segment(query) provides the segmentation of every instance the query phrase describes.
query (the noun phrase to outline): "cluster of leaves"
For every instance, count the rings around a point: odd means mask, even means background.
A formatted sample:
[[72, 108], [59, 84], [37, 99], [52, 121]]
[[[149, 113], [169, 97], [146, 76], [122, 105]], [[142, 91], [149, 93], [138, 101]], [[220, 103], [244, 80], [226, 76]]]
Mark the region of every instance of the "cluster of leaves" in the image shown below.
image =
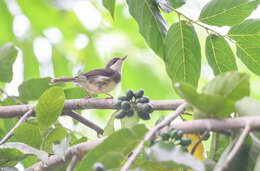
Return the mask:
[[124, 116], [131, 117], [135, 114], [133, 113], [137, 113], [140, 118], [144, 120], [149, 120], [150, 118], [150, 112], [151, 114], [154, 110], [152, 106], [149, 102], [149, 97], [143, 96], [144, 94], [144, 90], [142, 89], [138, 90], [135, 94], [130, 88], [126, 93], [126, 96], [122, 96], [118, 97], [118, 101], [117, 101], [116, 105], [120, 110], [117, 111], [115, 115], [116, 118], [120, 119], [126, 117]]

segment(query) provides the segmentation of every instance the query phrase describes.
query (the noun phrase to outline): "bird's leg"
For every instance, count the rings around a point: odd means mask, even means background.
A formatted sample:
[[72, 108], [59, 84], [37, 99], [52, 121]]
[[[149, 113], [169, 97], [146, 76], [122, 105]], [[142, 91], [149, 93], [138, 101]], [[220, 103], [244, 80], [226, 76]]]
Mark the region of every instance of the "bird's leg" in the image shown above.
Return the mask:
[[84, 98], [87, 99], [92, 98], [92, 96], [90, 94], [86, 89], [85, 92], [86, 92], [88, 96]]
[[113, 99], [114, 97], [108, 93], [104, 93], [110, 97], [105, 98], [108, 99]]

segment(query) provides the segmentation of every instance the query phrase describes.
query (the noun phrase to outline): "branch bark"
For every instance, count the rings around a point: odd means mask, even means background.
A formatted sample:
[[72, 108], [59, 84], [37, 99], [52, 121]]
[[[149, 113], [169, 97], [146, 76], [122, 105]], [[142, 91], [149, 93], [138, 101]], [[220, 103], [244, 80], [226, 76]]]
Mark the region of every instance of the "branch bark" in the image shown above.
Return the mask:
[[[81, 99], [65, 100], [64, 107], [64, 111], [70, 110], [89, 109], [118, 109], [115, 105], [117, 101], [116, 99], [107, 99], [92, 98], [88, 99]], [[1, 106], [0, 109], [0, 118], [8, 118], [19, 117], [23, 115], [30, 109], [32, 108], [34, 113], [35, 113], [35, 106], [37, 106], [33, 104], [30, 104], [26, 105], [21, 105], [5, 106]], [[184, 102], [184, 100], [152, 100], [151, 103], [155, 110], [175, 110], [178, 106]]]
[[151, 129], [149, 131], [144, 137], [143, 139], [136, 148], [133, 152], [131, 156], [128, 159], [124, 165], [121, 169], [121, 171], [128, 171], [128, 170], [133, 163], [136, 159], [139, 154], [142, 150], [144, 146], [144, 142], [146, 141], [150, 141], [152, 138], [156, 133], [157, 132], [164, 127], [168, 125], [184, 111], [186, 106], [186, 103], [182, 103], [176, 110], [176, 111], [164, 120]]
[[72, 159], [75, 155], [79, 158], [81, 159], [85, 154], [98, 145], [103, 142], [106, 137], [104, 137], [102, 138], [88, 141], [71, 147], [67, 150], [65, 154], [64, 159], [56, 155], [49, 157], [47, 164], [44, 165], [42, 162], [39, 162], [30, 167], [25, 170], [28, 171], [49, 171], [54, 169], [64, 164]]
[[187, 121], [179, 123], [175, 123], [170, 126], [175, 129], [181, 130], [186, 133], [197, 133], [205, 131], [216, 131], [216, 132], [234, 129], [238, 129], [245, 128], [248, 123], [250, 123], [250, 128], [253, 129], [260, 128], [260, 116], [251, 116], [247, 117], [230, 118], [226, 119], [201, 119], [189, 121]]

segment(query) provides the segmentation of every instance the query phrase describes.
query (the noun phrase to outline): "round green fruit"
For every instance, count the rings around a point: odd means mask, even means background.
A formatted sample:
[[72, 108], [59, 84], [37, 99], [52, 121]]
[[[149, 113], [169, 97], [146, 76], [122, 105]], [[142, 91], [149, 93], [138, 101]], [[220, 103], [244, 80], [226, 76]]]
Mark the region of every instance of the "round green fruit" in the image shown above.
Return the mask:
[[126, 114], [128, 117], [132, 117], [134, 115], [135, 111], [134, 109], [130, 109], [130, 110], [126, 112]]
[[119, 95], [118, 100], [124, 101], [128, 101], [129, 100], [128, 97], [124, 96], [120, 96]]
[[131, 109], [131, 105], [130, 102], [126, 101], [123, 101], [121, 104], [121, 108], [126, 111], [130, 110]]
[[136, 99], [140, 98], [144, 95], [144, 91], [145, 90], [141, 89], [137, 91], [134, 95]]
[[184, 138], [186, 139], [181, 139], [180, 145], [185, 146], [186, 146], [190, 145], [192, 141], [190, 140], [192, 139]]
[[124, 115], [126, 115], [124, 110], [120, 109], [122, 110], [117, 111], [115, 115], [115, 118], [120, 119], [124, 117], [126, 116]]
[[133, 98], [134, 94], [134, 92], [130, 89], [128, 89], [126, 93], [127, 98], [130, 100]]
[[137, 100], [137, 103], [149, 103], [150, 100], [148, 99], [150, 98], [145, 96], [140, 98]]

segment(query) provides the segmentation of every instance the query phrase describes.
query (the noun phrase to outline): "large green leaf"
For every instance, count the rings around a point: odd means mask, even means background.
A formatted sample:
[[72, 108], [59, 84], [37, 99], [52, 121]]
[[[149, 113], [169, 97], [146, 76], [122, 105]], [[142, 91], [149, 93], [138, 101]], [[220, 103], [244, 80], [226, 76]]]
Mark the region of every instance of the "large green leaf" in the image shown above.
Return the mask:
[[[119, 168], [121, 163], [126, 160], [133, 149], [141, 140], [147, 130], [147, 128], [143, 125], [137, 125], [131, 129], [127, 128], [121, 129], [110, 136], [94, 149], [88, 153], [87, 154], [81, 161], [77, 166], [75, 170], [80, 171], [91, 170], [92, 167], [95, 162], [99, 162], [103, 159], [104, 161], [103, 156], [109, 154], [111, 158], [111, 153], [112, 151], [116, 161], [122, 161], [120, 162], [112, 163], [110, 161], [109, 167], [112, 168]], [[103, 166], [106, 168], [106, 165]], [[117, 155], [114, 154], [116, 153]], [[117, 157], [119, 156], [120, 158]]]
[[60, 126], [58, 126], [55, 128], [50, 130], [46, 136], [45, 141], [45, 149], [43, 150], [50, 152], [52, 152], [52, 143], [61, 141], [63, 139], [66, 137], [67, 133], [66, 129]]
[[229, 45], [223, 37], [220, 37], [212, 34], [208, 36], [206, 40], [206, 56], [209, 64], [213, 70], [215, 75], [228, 71], [237, 70], [236, 61], [235, 62], [235, 57]]
[[42, 94], [36, 106], [36, 117], [38, 121], [41, 126], [47, 127], [56, 122], [59, 116], [62, 112], [62, 111], [64, 104], [65, 96], [62, 88], [58, 87], [51, 87]]
[[169, 30], [165, 42], [165, 53], [164, 58], [166, 65], [166, 70], [172, 81], [174, 83], [182, 81], [190, 84], [197, 87], [198, 81], [200, 76], [201, 64], [201, 59], [200, 44], [197, 35], [193, 26], [188, 24], [184, 21], [181, 21], [172, 25]]
[[165, 20], [161, 14], [156, 2], [153, 0], [141, 0], [143, 1], [137, 0], [127, 0], [127, 2], [129, 9], [130, 13], [134, 18], [137, 22], [139, 26], [139, 30], [142, 35], [148, 44], [154, 51], [158, 56], [162, 57], [163, 55], [163, 42], [167, 32], [167, 24]]
[[14, 37], [15, 38], [12, 30], [13, 28], [13, 16], [9, 13], [7, 5], [5, 1], [1, 0], [0, 3], [0, 35], [0, 45], [8, 41], [13, 41]]
[[258, 0], [212, 0], [207, 4], [205, 5], [200, 14], [199, 20], [204, 23], [206, 24], [220, 26], [232, 26], [241, 22], [250, 15], [253, 10], [255, 10], [258, 5], [260, 1]]
[[24, 81], [18, 88], [20, 97], [23, 99], [28, 100], [38, 100], [40, 96], [41, 96], [44, 91], [51, 87], [50, 85], [49, 85], [51, 77], [46, 77], [44, 78], [37, 78]]
[[13, 74], [12, 67], [13, 64], [16, 59], [18, 51], [17, 50], [11, 43], [6, 43], [5, 45], [0, 48], [0, 82], [10, 82], [12, 79]]
[[64, 89], [64, 91], [66, 99], [77, 99], [87, 97], [86, 91], [83, 91], [85, 90], [79, 87], [74, 87], [72, 88], [68, 88]]
[[168, 162], [170, 161], [173, 163], [168, 163], [168, 165], [177, 168], [191, 168], [195, 171], [205, 171], [205, 168], [202, 162], [201, 162], [189, 154], [185, 152], [184, 152], [179, 148], [175, 148], [177, 147], [173, 144], [168, 144], [161, 142], [159, 142], [151, 147], [150, 149], [151, 153], [150, 154], [154, 157], [156, 161], [164, 162]]
[[236, 102], [235, 106], [235, 110], [238, 114], [240, 116], [251, 116], [258, 115], [259, 117], [260, 113], [260, 102], [256, 100], [249, 97], [244, 97], [244, 98]]
[[114, 18], [114, 13], [116, 2], [115, 0], [103, 0], [102, 3], [103, 1], [103, 6], [108, 10], [113, 18]]
[[21, 152], [16, 149], [4, 148], [0, 148], [0, 168], [6, 166], [15, 166], [17, 162], [18, 163], [21, 160], [25, 158], [25, 155]]
[[233, 26], [228, 33], [228, 36], [237, 42], [238, 44], [243, 45], [246, 47], [256, 47], [260, 48], [260, 19], [249, 19], [247, 20], [246, 20], [240, 24]]
[[42, 142], [42, 137], [41, 139], [40, 131], [38, 127], [34, 125], [26, 123], [23, 124], [19, 126], [19, 127], [15, 129], [14, 134], [15, 137], [18, 141], [39, 149], [40, 146]]
[[218, 161], [221, 155], [229, 144], [230, 140], [230, 137], [227, 136], [219, 133], [215, 133], [215, 131], [212, 135], [210, 150], [210, 159], [215, 160], [213, 161]]

